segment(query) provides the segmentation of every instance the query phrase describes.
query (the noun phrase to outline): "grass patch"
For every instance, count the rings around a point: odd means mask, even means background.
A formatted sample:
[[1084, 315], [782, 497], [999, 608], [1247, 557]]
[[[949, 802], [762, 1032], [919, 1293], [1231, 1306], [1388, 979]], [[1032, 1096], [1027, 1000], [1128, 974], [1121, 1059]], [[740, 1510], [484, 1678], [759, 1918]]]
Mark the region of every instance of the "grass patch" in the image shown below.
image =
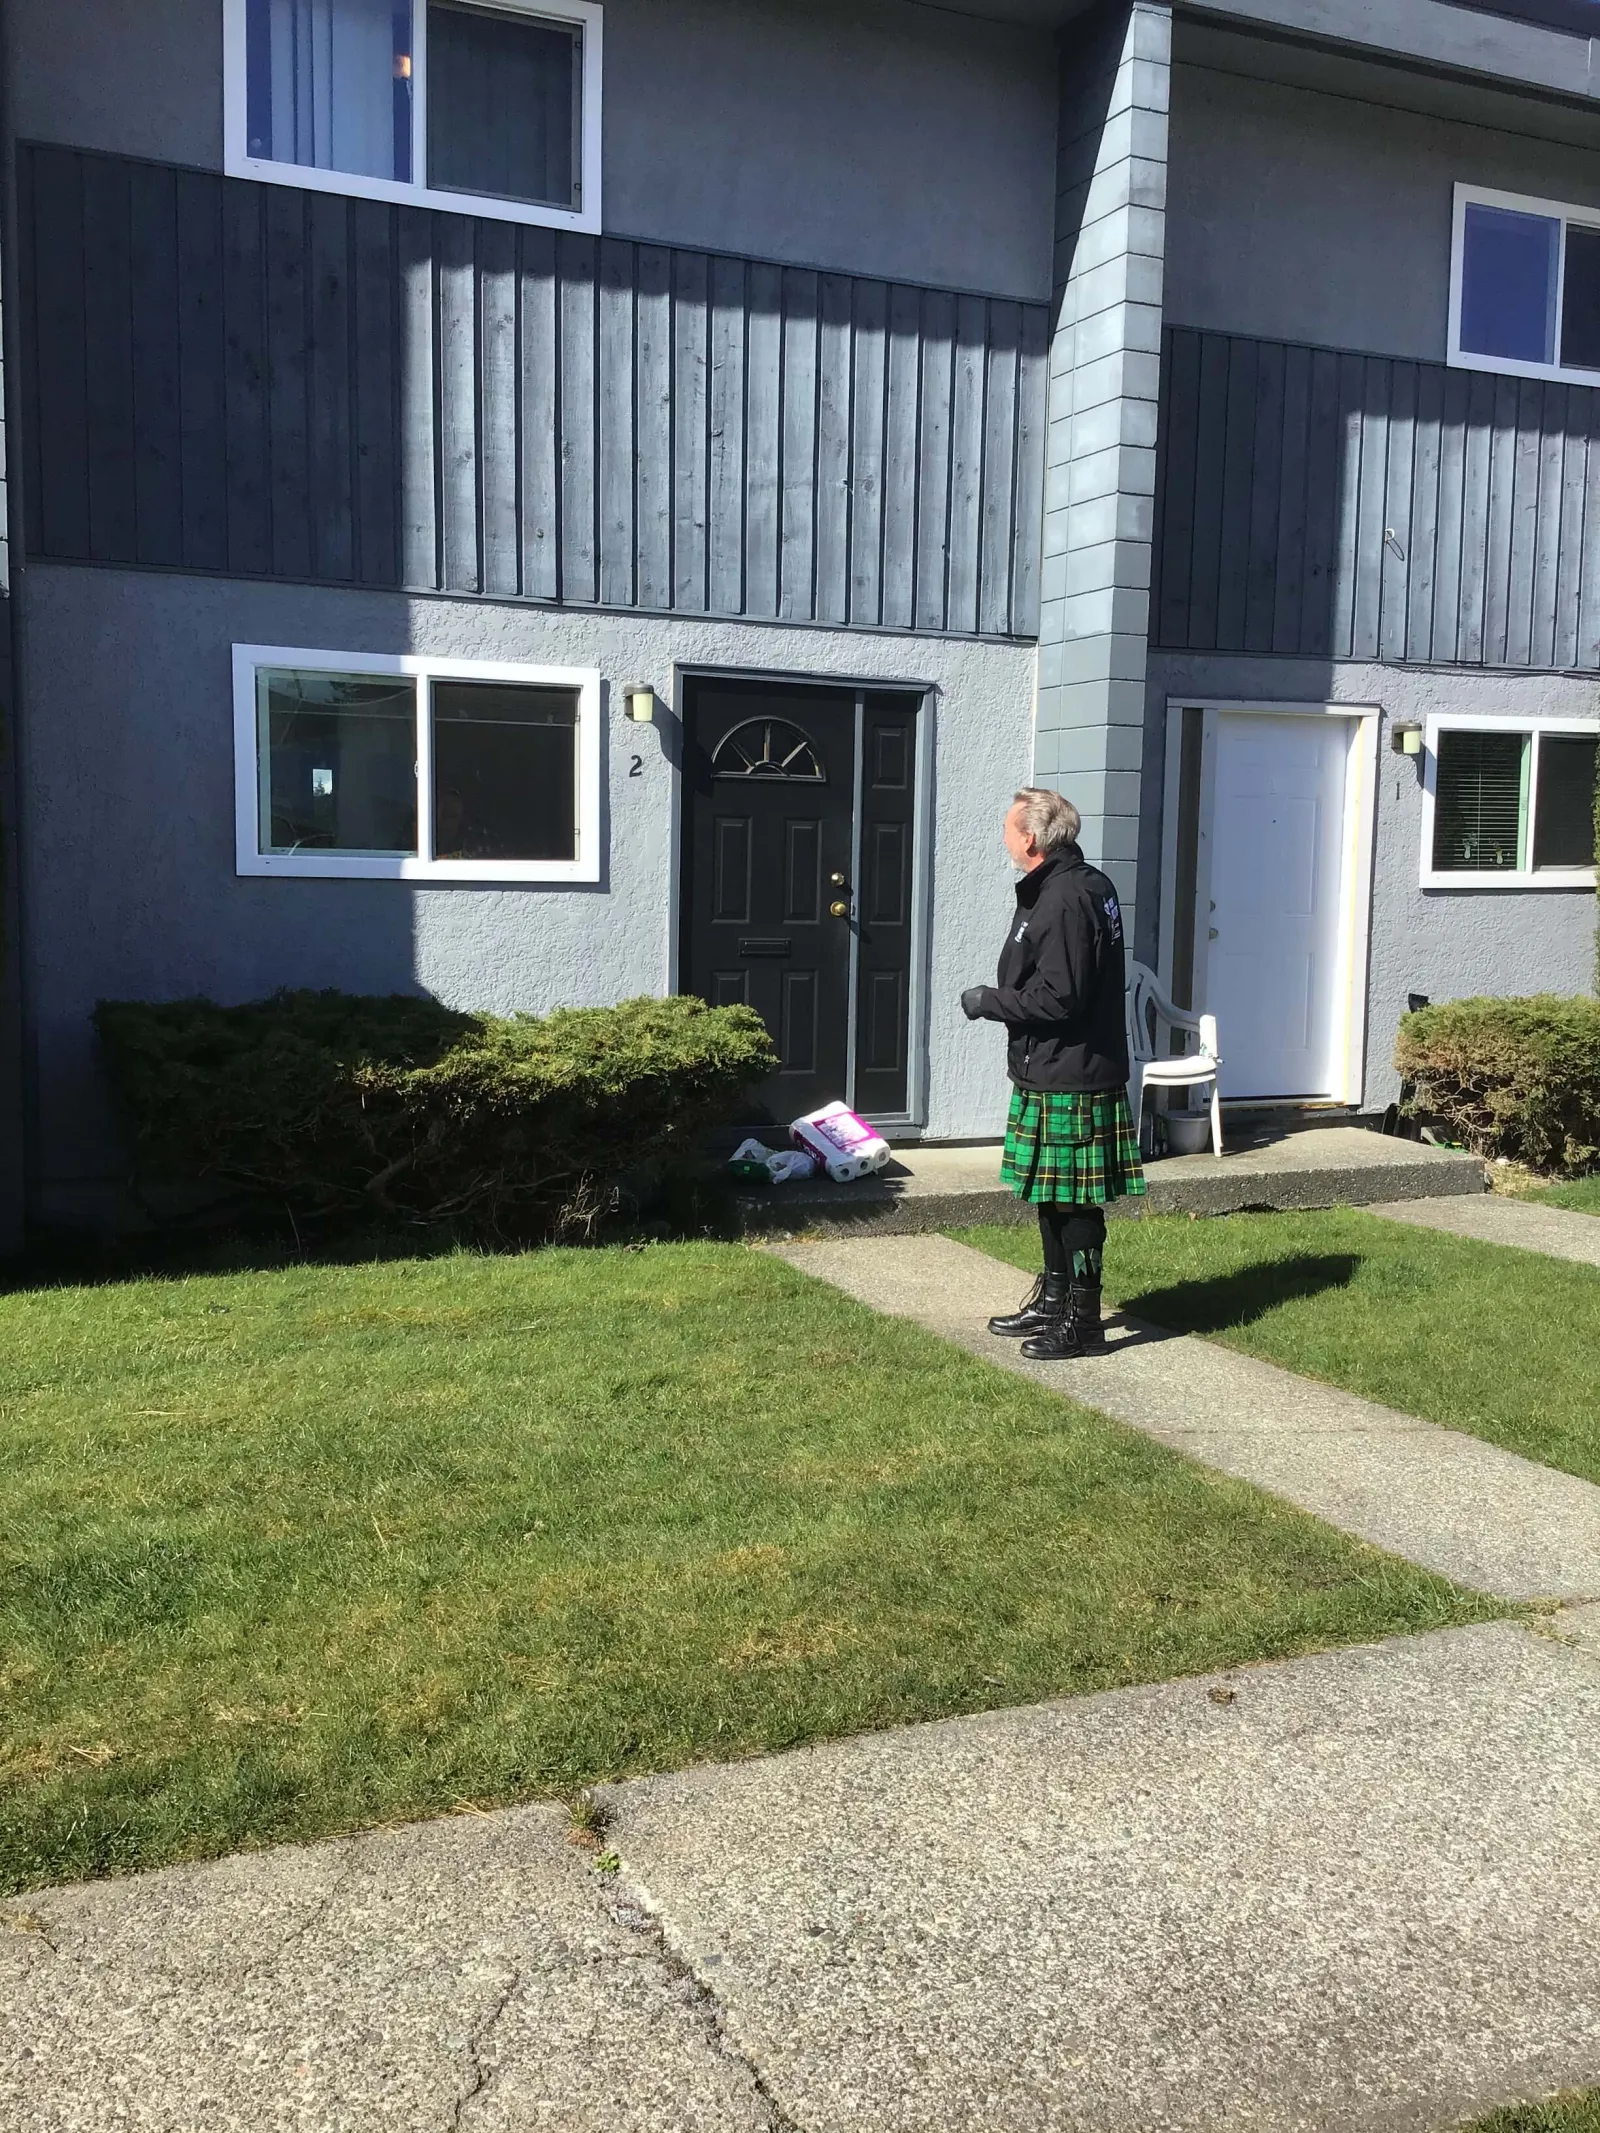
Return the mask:
[[1504, 1612], [860, 1306], [757, 1251], [707, 1244], [317, 1267], [43, 1290], [0, 1297], [0, 1883], [10, 1890], [477, 1804], [573, 1793], [600, 1778], [765, 1750], [884, 1724], [1125, 1684]]
[[1590, 1176], [1557, 1184], [1538, 1186], [1524, 1193], [1521, 1197], [1581, 1213], [1600, 1216], [1600, 1176]]
[[[1174, 1330], [1194, 1332], [1412, 1414], [1483, 1438], [1546, 1464], [1600, 1483], [1600, 1405], [1595, 1396], [1595, 1357], [1600, 1351], [1600, 1270], [1392, 1223], [1356, 1209], [1242, 1216], [1196, 1220], [1174, 1215], [1113, 1224], [1106, 1259], [1106, 1290], [1131, 1312]], [[1038, 1237], [1032, 1229], [988, 1228], [959, 1233], [965, 1241], [1030, 1271], [1039, 1265]]]
[[1495, 2113], [1467, 2129], [1463, 2133], [1600, 2133], [1600, 2089], [1583, 2092], [1569, 2092], [1544, 2104], [1515, 2106]]

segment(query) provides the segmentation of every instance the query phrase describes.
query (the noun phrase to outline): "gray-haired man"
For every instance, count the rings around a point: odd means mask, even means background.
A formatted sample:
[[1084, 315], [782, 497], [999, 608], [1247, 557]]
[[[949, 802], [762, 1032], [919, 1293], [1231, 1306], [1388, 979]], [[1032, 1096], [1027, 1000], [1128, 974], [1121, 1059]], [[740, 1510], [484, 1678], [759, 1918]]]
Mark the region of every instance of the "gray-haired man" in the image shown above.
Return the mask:
[[1017, 1313], [989, 1321], [996, 1336], [1022, 1338], [1024, 1355], [1037, 1360], [1069, 1359], [1103, 1344], [1100, 1296], [1107, 1201], [1146, 1191], [1126, 1095], [1125, 956], [1121, 915], [1113, 883], [1087, 863], [1078, 845], [1080, 818], [1072, 803], [1054, 791], [1029, 787], [1017, 793], [1005, 821], [1005, 846], [1020, 872], [1016, 911], [1001, 954], [995, 986], [970, 988], [961, 998], [968, 1018], [1002, 1021], [1009, 1030], [1008, 1069], [1013, 1086], [1001, 1175], [1019, 1196], [1037, 1206], [1045, 1271]]

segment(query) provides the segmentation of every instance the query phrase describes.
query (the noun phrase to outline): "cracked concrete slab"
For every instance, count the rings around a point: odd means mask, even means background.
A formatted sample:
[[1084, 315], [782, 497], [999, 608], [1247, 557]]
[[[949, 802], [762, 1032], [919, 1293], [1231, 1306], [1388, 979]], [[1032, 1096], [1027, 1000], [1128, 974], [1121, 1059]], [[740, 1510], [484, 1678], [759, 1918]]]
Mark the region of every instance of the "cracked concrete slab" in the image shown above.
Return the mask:
[[1027, 1280], [1016, 1268], [946, 1237], [905, 1236], [774, 1246], [789, 1263], [888, 1314], [905, 1317], [980, 1357], [1155, 1437], [1183, 1454], [1263, 1487], [1362, 1539], [1468, 1586], [1512, 1601], [1578, 1601], [1600, 1597], [1600, 1486], [1207, 1341], [1118, 1318], [1105, 1355], [1059, 1364], [1028, 1363], [1017, 1345], [988, 1335], [987, 1317], [1014, 1308]]
[[1376, 1216], [1477, 1241], [1512, 1247], [1600, 1267], [1600, 1219], [1567, 1209], [1490, 1194], [1468, 1198], [1431, 1198], [1375, 1204], [1366, 1210]]
[[721, 2045], [693, 1987], [644, 1936], [609, 1916], [591, 1866], [567, 1844], [563, 1811], [537, 1807], [379, 1831], [310, 1848], [286, 1848], [109, 1882], [46, 1890], [0, 1905], [0, 2125], [50, 2133], [420, 2133], [460, 2127], [474, 2133], [659, 2133], [770, 2133], [773, 2117], [750, 2069]]
[[774, 2099], [806, 2133], [1394, 2133], [1437, 2133], [1507, 2102], [1600, 2081], [1600, 2000], [1593, 1925], [1600, 1889], [1600, 1666], [1516, 1624], [1493, 1624], [1184, 1681], [889, 1732], [738, 1766], [701, 1769], [615, 1788], [613, 1841], [671, 1945], [718, 1998], [729, 2034], [761, 2069]]

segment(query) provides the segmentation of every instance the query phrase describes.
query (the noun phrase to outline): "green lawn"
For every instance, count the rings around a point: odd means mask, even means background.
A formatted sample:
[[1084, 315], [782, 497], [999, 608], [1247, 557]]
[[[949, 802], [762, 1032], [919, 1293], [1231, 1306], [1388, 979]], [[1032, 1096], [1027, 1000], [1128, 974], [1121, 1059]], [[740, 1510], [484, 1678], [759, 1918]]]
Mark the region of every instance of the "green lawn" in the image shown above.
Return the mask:
[[0, 1297], [0, 1887], [11, 1889], [574, 1787], [599, 1778], [1467, 1620], [1501, 1611], [840, 1296], [744, 1247], [697, 1245], [313, 1267], [39, 1290]]
[[1467, 2129], [1464, 2133], [1600, 2133], [1600, 2089], [1581, 2093], [1572, 2092], [1554, 2099], [1547, 2104], [1518, 2106], [1501, 2111]]
[[1589, 1176], [1563, 1183], [1535, 1187], [1520, 1193], [1520, 1197], [1591, 1215], [1600, 1215], [1600, 1176]]
[[[1111, 1225], [1105, 1277], [1108, 1292], [1136, 1314], [1173, 1329], [1193, 1331], [1413, 1414], [1474, 1434], [1554, 1467], [1600, 1482], [1600, 1400], [1596, 1393], [1600, 1332], [1600, 1270], [1404, 1226], [1352, 1209], [1321, 1213], [1242, 1215], [1220, 1218], [1150, 1217]], [[1039, 1264], [1037, 1233], [1030, 1228], [992, 1228], [961, 1233], [964, 1241], [1031, 1270]]]

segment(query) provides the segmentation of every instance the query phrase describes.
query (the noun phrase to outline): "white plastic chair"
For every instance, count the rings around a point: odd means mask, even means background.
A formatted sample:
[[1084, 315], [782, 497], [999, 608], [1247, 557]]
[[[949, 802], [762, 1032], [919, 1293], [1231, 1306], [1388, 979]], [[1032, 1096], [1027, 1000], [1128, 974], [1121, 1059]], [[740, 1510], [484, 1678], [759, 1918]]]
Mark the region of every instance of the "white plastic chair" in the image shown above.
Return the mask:
[[[1143, 1148], [1143, 1106], [1146, 1089], [1211, 1085], [1210, 1118], [1214, 1154], [1220, 1159], [1223, 1149], [1218, 1073], [1221, 1063], [1216, 1018], [1208, 1014], [1192, 1015], [1176, 1008], [1162, 993], [1153, 972], [1139, 962], [1130, 962], [1127, 991], [1127, 1026], [1130, 1063], [1129, 1098], [1137, 1135]], [[1196, 1036], [1199, 1048], [1182, 1056], [1159, 1056], [1156, 1047], [1161, 1024]]]

